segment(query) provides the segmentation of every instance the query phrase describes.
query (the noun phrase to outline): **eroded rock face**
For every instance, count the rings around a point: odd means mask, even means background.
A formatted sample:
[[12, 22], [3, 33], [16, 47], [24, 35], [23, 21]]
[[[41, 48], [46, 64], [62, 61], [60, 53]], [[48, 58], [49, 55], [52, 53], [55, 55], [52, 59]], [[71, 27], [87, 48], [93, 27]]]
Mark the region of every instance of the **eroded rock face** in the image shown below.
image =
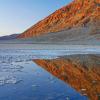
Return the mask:
[[66, 6], [65, 6], [62, 8], [56, 11], [52, 14], [43, 20], [42, 20], [30, 28], [20, 35], [19, 34], [18, 38], [27, 38], [41, 35], [47, 33], [53, 32], [57, 32], [63, 30], [69, 29], [73, 27], [84, 26], [89, 25], [87, 24], [92, 25], [93, 25], [93, 32], [91, 29], [91, 34], [99, 33], [99, 32], [95, 30], [98, 30], [100, 27], [99, 27], [100, 25], [100, 0], [74, 0], [73, 2]]
[[100, 55], [96, 56], [98, 55], [75, 55], [73, 56], [67, 56], [55, 59], [49, 60], [40, 59], [34, 60], [35, 63], [42, 67], [49, 72], [55, 76], [62, 80], [70, 85], [83, 95], [89, 96], [90, 100], [99, 100], [100, 98]]

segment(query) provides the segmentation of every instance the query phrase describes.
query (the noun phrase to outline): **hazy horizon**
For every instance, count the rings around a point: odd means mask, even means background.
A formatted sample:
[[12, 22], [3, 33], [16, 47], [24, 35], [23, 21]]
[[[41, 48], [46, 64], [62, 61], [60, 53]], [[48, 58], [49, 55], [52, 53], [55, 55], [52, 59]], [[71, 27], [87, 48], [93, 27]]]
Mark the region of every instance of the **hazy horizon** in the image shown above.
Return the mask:
[[17, 33], [21, 33], [31, 26], [38, 22], [40, 20], [44, 18], [55, 11], [56, 10], [67, 4], [73, 0], [65, 0], [61, 1], [63, 0], [55, 1], [57, 0], [52, 1], [46, 0], [18, 0], [0, 0], [0, 23], [1, 21], [0, 26], [0, 36], [3, 36]]

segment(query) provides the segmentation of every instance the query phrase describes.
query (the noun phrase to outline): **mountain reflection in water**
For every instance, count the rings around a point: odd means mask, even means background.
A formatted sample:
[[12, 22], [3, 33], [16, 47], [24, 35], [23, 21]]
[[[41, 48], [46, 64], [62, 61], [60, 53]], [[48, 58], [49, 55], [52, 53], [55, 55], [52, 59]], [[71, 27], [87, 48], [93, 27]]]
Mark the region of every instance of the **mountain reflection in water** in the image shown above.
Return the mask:
[[35, 63], [42, 67], [55, 76], [67, 83], [72, 87], [74, 88], [83, 95], [89, 96], [90, 100], [100, 100], [100, 55], [73, 55], [71, 56], [65, 56], [54, 59], [46, 59], [48, 60], [43, 59], [39, 59], [33, 60]]

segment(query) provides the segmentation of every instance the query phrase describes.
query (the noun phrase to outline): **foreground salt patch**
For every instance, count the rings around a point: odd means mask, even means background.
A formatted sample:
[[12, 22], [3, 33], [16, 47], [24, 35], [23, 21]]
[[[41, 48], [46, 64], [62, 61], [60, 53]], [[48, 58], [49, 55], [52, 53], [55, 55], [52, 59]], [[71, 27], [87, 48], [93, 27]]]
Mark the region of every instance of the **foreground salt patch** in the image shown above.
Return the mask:
[[4, 76], [0, 77], [0, 85], [11, 84], [15, 84], [19, 82], [20, 81], [15, 78], [17, 77], [11, 76]]
[[20, 65], [7, 64], [2, 64], [1, 62], [0, 68], [0, 72], [15, 72], [20, 71], [18, 72], [22, 71], [22, 70], [24, 67]]
[[12, 84], [16, 84], [20, 82], [22, 80], [17, 79], [16, 76], [17, 71], [18, 72], [22, 72], [22, 71], [24, 67], [21, 65], [14, 63], [1, 63], [0, 66], [0, 87], [1, 85]]
[[[16, 84], [20, 82], [21, 82], [22, 79], [18, 79], [17, 76], [18, 71], [19, 73], [23, 71], [24, 67], [23, 65], [24, 61], [22, 64], [22, 61], [20, 65], [20, 62], [16, 61], [16, 58], [14, 61], [13, 58], [15, 56], [7, 56], [3, 55], [5, 56], [0, 57], [0, 86], [8, 84]], [[20, 58], [19, 59], [20, 61]]]

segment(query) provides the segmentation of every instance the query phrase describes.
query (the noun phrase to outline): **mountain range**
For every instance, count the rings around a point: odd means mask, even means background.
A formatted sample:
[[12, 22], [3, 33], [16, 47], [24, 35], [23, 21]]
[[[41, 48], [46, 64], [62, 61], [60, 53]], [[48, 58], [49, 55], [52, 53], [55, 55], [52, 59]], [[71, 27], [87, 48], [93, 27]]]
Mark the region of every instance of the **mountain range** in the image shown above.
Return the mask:
[[[56, 34], [56, 38], [63, 37], [66, 41], [67, 39], [67, 37], [71, 39], [75, 37], [83, 35], [87, 37], [87, 35], [92, 36], [90, 35], [95, 35], [100, 33], [100, 0], [74, 0], [69, 4], [59, 9], [44, 19], [40, 21], [36, 24], [32, 26], [32, 27], [28, 29], [17, 37], [18, 38], [29, 38], [36, 37], [40, 36], [40, 37], [45, 35], [50, 34], [51, 38], [53, 38], [53, 33]], [[65, 35], [65, 36], [62, 35], [64, 31]], [[72, 32], [68, 32], [71, 30], [72, 30]], [[70, 38], [70, 34], [72, 35]], [[47, 37], [49, 38], [48, 35]], [[58, 34], [60, 35], [57, 35]], [[42, 41], [42, 38], [41, 39]]]

